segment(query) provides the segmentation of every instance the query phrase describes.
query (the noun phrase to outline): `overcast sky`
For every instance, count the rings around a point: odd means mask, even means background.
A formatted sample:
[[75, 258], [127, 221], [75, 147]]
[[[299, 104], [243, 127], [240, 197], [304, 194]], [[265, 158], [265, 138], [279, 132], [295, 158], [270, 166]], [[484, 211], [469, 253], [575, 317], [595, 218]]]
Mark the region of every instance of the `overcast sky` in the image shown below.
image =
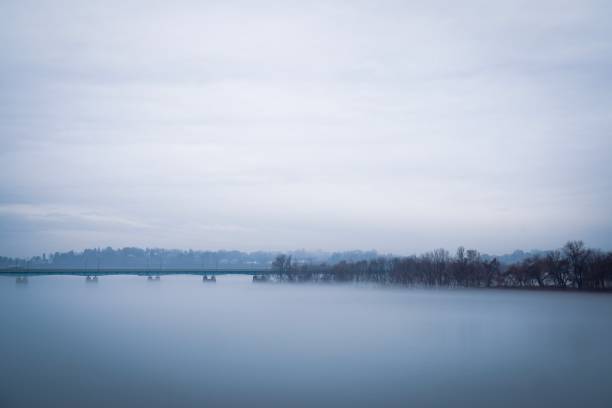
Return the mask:
[[591, 246], [612, 249], [612, 3], [608, 1], [278, 1], [49, 1], [5, 0], [0, 5], [0, 255], [25, 255], [106, 245], [206, 249], [371, 249], [407, 254], [438, 248], [475, 247], [487, 253], [502, 253], [518, 248], [557, 248], [569, 239], [582, 239]]

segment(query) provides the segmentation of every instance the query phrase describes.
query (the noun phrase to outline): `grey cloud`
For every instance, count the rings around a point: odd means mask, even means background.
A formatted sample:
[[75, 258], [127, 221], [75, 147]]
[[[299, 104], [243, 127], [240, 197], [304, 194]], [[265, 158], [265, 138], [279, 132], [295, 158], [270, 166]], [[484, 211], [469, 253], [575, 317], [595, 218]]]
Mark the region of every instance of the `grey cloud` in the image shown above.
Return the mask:
[[[612, 195], [609, 177], [612, 146], [612, 95], [607, 91], [612, 78], [612, 30], [607, 22], [612, 6], [602, 1], [470, 2], [257, 2], [52, 2], [4, 1], [0, 7], [0, 167], [0, 197], [3, 225], [11, 230], [0, 239], [0, 253], [19, 254], [92, 245], [130, 245], [204, 248], [376, 248], [384, 252], [411, 253], [441, 246], [474, 245], [488, 252], [506, 252], [515, 248], [556, 247], [569, 238], [583, 238], [592, 246], [611, 247], [612, 223], [607, 204]], [[61, 208], [60, 215], [51, 216], [48, 208]], [[68, 232], [57, 224], [75, 225]]]

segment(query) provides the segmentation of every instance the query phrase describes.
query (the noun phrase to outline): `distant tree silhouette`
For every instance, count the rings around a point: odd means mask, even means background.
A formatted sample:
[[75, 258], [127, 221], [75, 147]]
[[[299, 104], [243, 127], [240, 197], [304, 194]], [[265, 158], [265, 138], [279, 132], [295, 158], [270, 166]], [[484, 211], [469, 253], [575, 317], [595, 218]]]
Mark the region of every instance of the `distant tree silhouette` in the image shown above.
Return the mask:
[[496, 258], [490, 259], [484, 257], [476, 250], [459, 247], [452, 258], [446, 250], [438, 249], [420, 256], [383, 258], [355, 261], [342, 261], [335, 264], [301, 265], [291, 264], [291, 258], [285, 255], [278, 255], [272, 265], [279, 281], [362, 282], [408, 286], [433, 287], [520, 287], [545, 288], [608, 289], [612, 280], [612, 253], [587, 249], [582, 241], [569, 241], [562, 249], [534, 255], [510, 265], [502, 265]]
[[563, 248], [574, 284], [580, 290], [584, 284], [584, 279], [591, 251], [587, 249], [582, 241], [569, 241]]

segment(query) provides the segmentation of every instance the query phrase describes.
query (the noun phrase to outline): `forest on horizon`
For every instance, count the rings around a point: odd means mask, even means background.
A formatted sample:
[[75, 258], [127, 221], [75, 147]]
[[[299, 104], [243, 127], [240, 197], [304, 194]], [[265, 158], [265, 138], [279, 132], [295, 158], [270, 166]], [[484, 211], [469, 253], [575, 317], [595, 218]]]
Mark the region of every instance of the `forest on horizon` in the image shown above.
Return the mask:
[[172, 268], [217, 269], [234, 269], [247, 268], [266, 270], [272, 274], [256, 276], [255, 280], [266, 281], [270, 280], [293, 282], [367, 282], [408, 286], [443, 287], [518, 287], [596, 289], [612, 289], [612, 252], [589, 248], [581, 241], [570, 241], [557, 250], [524, 252], [518, 250], [511, 254], [498, 257], [480, 253], [476, 250], [459, 247], [454, 255], [443, 249], [437, 249], [420, 255], [398, 256], [370, 251], [357, 251], [333, 252], [296, 250], [285, 253], [266, 251], [247, 252], [235, 251], [207, 251], [124, 248], [87, 249], [81, 252], [72, 251], [60, 253], [45, 254], [27, 259], [0, 257], [0, 268], [9, 271], [26, 271], [32, 268], [82, 268], [87, 271], [108, 268], [144, 268], [149, 271], [161, 271]]
[[263, 275], [254, 277], [254, 281], [264, 281], [271, 280], [295, 282], [361, 282], [418, 287], [521, 288], [546, 288], [588, 290], [605, 290], [612, 289], [612, 251], [608, 252], [589, 248], [581, 241], [568, 241], [561, 249], [530, 255], [519, 261], [509, 264], [501, 264], [497, 258], [483, 257], [477, 250], [460, 247], [454, 256], [444, 249], [438, 249], [420, 256], [385, 258], [370, 260], [342, 262], [332, 265], [325, 264], [315, 265], [300, 265], [293, 262], [291, 256], [279, 255], [271, 265], [276, 274], [272, 277]]

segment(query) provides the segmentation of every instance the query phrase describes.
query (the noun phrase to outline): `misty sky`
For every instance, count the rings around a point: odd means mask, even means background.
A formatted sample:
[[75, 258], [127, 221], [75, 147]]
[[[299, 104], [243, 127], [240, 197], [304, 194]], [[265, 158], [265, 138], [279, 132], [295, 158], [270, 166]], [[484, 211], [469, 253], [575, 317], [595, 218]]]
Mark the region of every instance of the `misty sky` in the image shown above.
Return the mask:
[[519, 248], [556, 248], [569, 239], [583, 239], [590, 246], [612, 249], [612, 3], [608, 1], [282, 1], [51, 1], [3, 0], [0, 7], [0, 255], [31, 255], [43, 252], [109, 245], [207, 249], [374, 249], [406, 254], [437, 248], [476, 247], [485, 252], [500, 253]]

